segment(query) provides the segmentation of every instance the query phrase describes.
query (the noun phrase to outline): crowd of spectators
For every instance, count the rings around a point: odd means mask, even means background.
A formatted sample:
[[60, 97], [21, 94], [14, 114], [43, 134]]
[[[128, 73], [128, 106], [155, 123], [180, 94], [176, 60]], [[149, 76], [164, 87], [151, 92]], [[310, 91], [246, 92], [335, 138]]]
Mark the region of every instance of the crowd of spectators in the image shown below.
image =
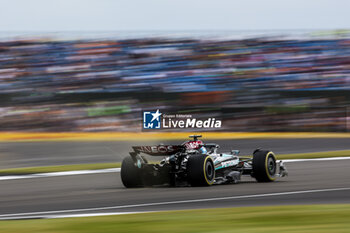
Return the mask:
[[345, 131], [350, 130], [348, 113], [350, 104], [350, 39], [343, 38], [327, 39], [282, 39], [272, 38], [229, 40], [202, 39], [146, 38], [140, 39], [114, 40], [67, 40], [63, 41], [42, 39], [29, 40], [9, 40], [0, 42], [0, 130], [5, 131], [139, 131], [141, 127], [141, 109], [158, 108], [170, 112], [194, 112], [204, 117], [212, 115], [223, 120], [222, 130], [229, 131]]

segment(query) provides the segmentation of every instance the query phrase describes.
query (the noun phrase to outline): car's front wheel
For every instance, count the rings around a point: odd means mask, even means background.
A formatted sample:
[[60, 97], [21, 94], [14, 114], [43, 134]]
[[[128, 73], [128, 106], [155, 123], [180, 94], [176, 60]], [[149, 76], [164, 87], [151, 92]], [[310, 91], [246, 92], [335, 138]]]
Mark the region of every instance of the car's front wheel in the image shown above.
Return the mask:
[[253, 169], [253, 175], [255, 179], [259, 182], [271, 182], [275, 180], [276, 178], [276, 172], [277, 168], [275, 154], [271, 151], [261, 150], [257, 150], [253, 155], [253, 165], [252, 163]]

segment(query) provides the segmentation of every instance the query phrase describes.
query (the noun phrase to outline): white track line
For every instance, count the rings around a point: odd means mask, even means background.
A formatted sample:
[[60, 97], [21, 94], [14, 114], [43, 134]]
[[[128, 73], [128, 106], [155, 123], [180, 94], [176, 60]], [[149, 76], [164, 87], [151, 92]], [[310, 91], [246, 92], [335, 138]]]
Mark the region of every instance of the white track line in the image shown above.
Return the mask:
[[78, 214], [72, 214], [52, 215], [47, 215], [43, 216], [41, 215], [37, 216], [37, 215], [18, 217], [8, 217], [0, 218], [0, 220], [16, 220], [35, 219], [48, 219], [67, 218], [86, 217], [95, 217], [102, 216], [121, 215], [133, 214], [144, 213], [151, 213], [152, 211], [148, 212], [112, 212], [98, 213]]
[[269, 193], [236, 196], [220, 197], [209, 198], [201, 199], [183, 200], [175, 201], [159, 202], [151, 203], [144, 203], [128, 205], [116, 206], [104, 207], [88, 208], [82, 209], [60, 210], [52, 211], [30, 212], [26, 213], [4, 214], [0, 215], [0, 220], [3, 220], [11, 218], [14, 219], [27, 218], [52, 218], [56, 216], [61, 216], [59, 214], [63, 214], [68, 216], [72, 215], [66, 213], [71, 213], [91, 211], [98, 211], [120, 209], [155, 206], [179, 204], [200, 202], [204, 202], [217, 201], [238, 199], [253, 198], [266, 197], [275, 196], [290, 195], [297, 194], [314, 193], [323, 192], [342, 191], [346, 191], [350, 190], [350, 187], [344, 187], [342, 188], [323, 189], [307, 190], [291, 191], [287, 192]]
[[144, 213], [151, 213], [152, 211], [148, 212], [113, 212], [95, 213], [79, 214], [75, 214], [57, 215], [50, 216], [47, 218], [66, 218], [83, 217], [91, 217], [102, 216], [119, 215], [133, 214]]
[[349, 160], [350, 158], [350, 157], [328, 157], [326, 158], [321, 158], [305, 159], [286, 159], [281, 161], [286, 162], [299, 162], [316, 161], [326, 161], [345, 160]]
[[53, 177], [62, 176], [77, 175], [94, 174], [105, 173], [109, 173], [120, 172], [120, 168], [111, 168], [109, 169], [87, 170], [70, 171], [62, 172], [39, 173], [35, 174], [25, 175], [18, 175], [4, 176], [0, 176], [0, 181], [5, 180], [25, 179], [32, 178], [36, 178]]
[[[56, 177], [62, 176], [77, 175], [95, 174], [120, 172], [120, 168], [111, 168], [109, 169], [87, 170], [70, 171], [62, 172], [41, 173], [26, 175], [16, 175], [4, 176], [0, 176], [0, 181], [9, 180], [24, 179], [35, 178]], [[350, 157], [331, 157], [329, 158], [325, 158], [303, 159], [291, 159], [281, 160], [284, 162], [289, 163], [293, 162], [322, 161], [350, 160]]]

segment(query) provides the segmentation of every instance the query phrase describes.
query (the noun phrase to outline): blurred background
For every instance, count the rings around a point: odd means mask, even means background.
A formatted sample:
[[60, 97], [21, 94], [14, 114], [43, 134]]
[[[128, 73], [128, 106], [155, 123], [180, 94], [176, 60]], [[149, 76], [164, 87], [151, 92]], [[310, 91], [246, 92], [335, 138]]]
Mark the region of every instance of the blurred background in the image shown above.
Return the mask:
[[199, 117], [213, 117], [223, 120], [222, 131], [349, 131], [350, 93], [350, 30], [286, 30], [282, 31], [272, 30], [268, 31], [224, 31], [171, 32], [153, 32], [65, 33], [26, 34], [22, 33], [2, 33], [0, 39], [0, 131], [140, 131], [142, 126], [141, 113], [142, 109], [156, 108], [167, 113], [192, 113]]

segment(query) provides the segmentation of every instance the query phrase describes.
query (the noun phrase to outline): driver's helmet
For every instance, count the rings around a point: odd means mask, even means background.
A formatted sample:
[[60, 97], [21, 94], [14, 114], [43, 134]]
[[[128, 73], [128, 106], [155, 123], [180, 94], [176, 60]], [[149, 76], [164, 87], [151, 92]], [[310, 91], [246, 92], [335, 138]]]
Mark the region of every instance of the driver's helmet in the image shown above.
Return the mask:
[[199, 152], [203, 154], [207, 154], [207, 148], [206, 150], [205, 146], [201, 146], [199, 149]]
[[205, 149], [204, 144], [201, 140], [197, 140], [195, 141], [188, 141], [183, 144], [186, 148], [186, 150], [196, 150], [203, 154], [206, 154], [207, 152], [206, 147]]

